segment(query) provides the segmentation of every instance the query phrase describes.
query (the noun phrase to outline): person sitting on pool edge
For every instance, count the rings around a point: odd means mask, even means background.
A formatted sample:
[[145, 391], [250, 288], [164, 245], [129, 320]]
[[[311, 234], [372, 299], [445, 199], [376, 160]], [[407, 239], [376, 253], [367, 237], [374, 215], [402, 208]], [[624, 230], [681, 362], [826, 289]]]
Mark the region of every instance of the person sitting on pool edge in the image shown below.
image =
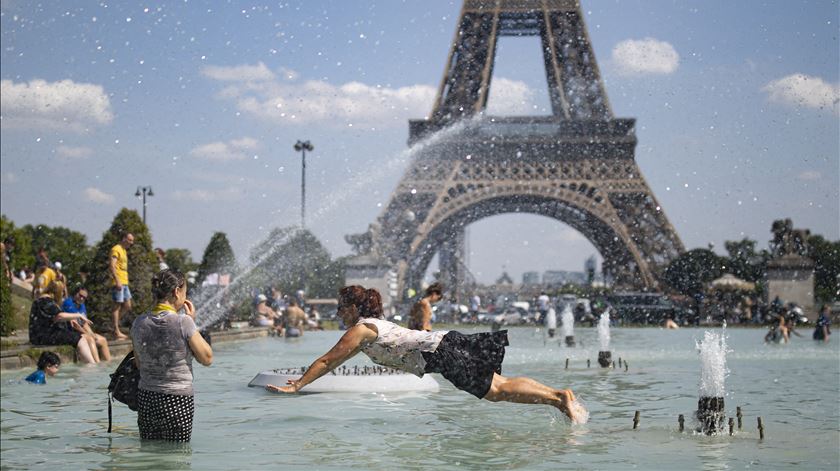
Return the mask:
[[529, 404], [543, 404], [555, 406], [575, 423], [585, 422], [586, 410], [576, 402], [573, 392], [568, 389], [555, 389], [526, 377], [509, 378], [501, 375], [501, 367], [508, 339], [506, 330], [465, 335], [455, 331], [442, 331], [430, 332], [406, 329], [384, 319], [380, 293], [376, 290], [355, 285], [342, 288], [339, 295], [338, 314], [349, 328], [333, 348], [312, 363], [300, 379], [288, 381], [286, 386], [267, 385], [266, 389], [273, 392], [294, 393], [340, 365], [360, 351], [369, 356], [374, 363], [403, 370], [421, 377], [426, 373], [440, 373], [456, 387], [481, 399]]

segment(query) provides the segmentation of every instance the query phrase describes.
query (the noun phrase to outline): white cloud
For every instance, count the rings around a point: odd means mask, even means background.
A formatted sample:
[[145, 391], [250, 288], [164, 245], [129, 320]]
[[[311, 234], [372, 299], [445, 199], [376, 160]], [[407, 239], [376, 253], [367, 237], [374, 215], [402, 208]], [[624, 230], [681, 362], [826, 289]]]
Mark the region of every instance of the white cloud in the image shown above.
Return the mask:
[[252, 151], [258, 148], [259, 144], [257, 140], [249, 137], [243, 137], [243, 138], [231, 140], [226, 142], [218, 141], [199, 146], [193, 149], [189, 152], [192, 156], [208, 160], [219, 161], [241, 160], [248, 157], [247, 152]]
[[586, 241], [587, 239], [578, 231], [574, 229], [570, 228], [566, 228], [566, 229], [559, 231], [555, 234], [554, 238], [562, 242], [573, 242]]
[[183, 201], [211, 202], [218, 201], [233, 201], [242, 199], [244, 194], [241, 189], [234, 187], [230, 187], [225, 189], [203, 190], [205, 189], [183, 190], [178, 190], [174, 192], [173, 196], [176, 200]]
[[[490, 88], [490, 95], [488, 101], [487, 113], [493, 115], [534, 115], [533, 105], [534, 91], [524, 82], [499, 77], [492, 80]], [[431, 103], [427, 106], [431, 107]]]
[[255, 81], [267, 81], [275, 79], [275, 75], [262, 61], [255, 65], [242, 65], [230, 67], [216, 66], [207, 66], [201, 69], [201, 73], [206, 76], [215, 80], [224, 81], [244, 82]]
[[89, 201], [96, 203], [103, 204], [109, 204], [115, 201], [114, 196], [104, 192], [101, 190], [93, 187], [89, 187], [84, 190], [85, 198]]
[[820, 78], [797, 73], [773, 81], [764, 86], [761, 90], [767, 93], [770, 101], [793, 106], [802, 106], [810, 108], [827, 109], [832, 110], [836, 115], [840, 110], [840, 85], [826, 82]]
[[65, 129], [80, 132], [86, 131], [92, 126], [109, 124], [113, 119], [110, 101], [102, 86], [85, 83], [77, 83], [70, 80], [64, 80], [57, 82], [47, 82], [43, 80], [34, 80], [28, 83], [15, 83], [10, 80], [1, 80], [0, 85], [0, 114], [2, 118], [3, 127]]
[[94, 152], [88, 147], [78, 147], [66, 146], [62, 145], [56, 148], [56, 153], [61, 157], [72, 159], [85, 159], [91, 156]]
[[619, 74], [624, 75], [672, 74], [679, 66], [679, 55], [670, 43], [650, 38], [639, 40], [625, 40], [618, 43], [612, 50], [612, 60], [616, 66]]
[[[240, 111], [271, 123], [294, 124], [304, 124], [319, 122], [344, 127], [359, 125], [370, 125], [380, 127], [391, 125], [404, 126], [407, 119], [424, 117], [430, 112], [437, 92], [436, 88], [430, 85], [418, 84], [397, 88], [353, 82], [337, 85], [321, 80], [312, 80], [299, 83], [289, 83], [297, 77], [296, 72], [281, 68], [284, 75], [282, 79], [275, 79], [257, 82], [243, 77], [234, 80], [233, 74], [204, 75], [225, 82], [234, 82], [224, 87], [217, 96], [222, 99], [233, 100]], [[497, 77], [493, 83], [494, 95], [493, 112], [506, 115], [510, 110], [520, 110], [531, 105], [533, 93], [525, 83]], [[236, 69], [253, 66], [237, 66], [229, 69]]]
[[798, 175], [798, 180], [809, 181], [813, 181], [821, 179], [821, 173], [817, 171], [804, 171]]

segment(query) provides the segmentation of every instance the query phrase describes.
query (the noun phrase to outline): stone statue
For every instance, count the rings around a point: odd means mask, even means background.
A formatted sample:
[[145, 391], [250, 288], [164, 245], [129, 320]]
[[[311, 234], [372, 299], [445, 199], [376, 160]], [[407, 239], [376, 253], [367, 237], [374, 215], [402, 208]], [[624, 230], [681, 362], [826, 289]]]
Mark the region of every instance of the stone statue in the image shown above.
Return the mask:
[[788, 218], [783, 220], [777, 220], [773, 222], [771, 230], [774, 235], [770, 245], [771, 251], [775, 257], [779, 257], [791, 254], [803, 256], [808, 256], [809, 251], [808, 240], [811, 231], [807, 229], [794, 229], [792, 219]]

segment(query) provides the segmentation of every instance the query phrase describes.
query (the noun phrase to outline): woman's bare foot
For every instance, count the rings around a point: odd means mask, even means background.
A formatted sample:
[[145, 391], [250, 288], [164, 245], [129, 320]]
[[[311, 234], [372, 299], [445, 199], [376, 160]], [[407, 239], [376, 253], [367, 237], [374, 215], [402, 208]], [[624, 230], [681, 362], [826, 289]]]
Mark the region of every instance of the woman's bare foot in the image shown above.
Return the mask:
[[571, 421], [574, 424], [578, 424], [585, 423], [588, 418], [588, 413], [584, 407], [577, 401], [572, 391], [568, 389], [563, 390], [559, 390], [558, 395], [561, 401], [558, 407]]

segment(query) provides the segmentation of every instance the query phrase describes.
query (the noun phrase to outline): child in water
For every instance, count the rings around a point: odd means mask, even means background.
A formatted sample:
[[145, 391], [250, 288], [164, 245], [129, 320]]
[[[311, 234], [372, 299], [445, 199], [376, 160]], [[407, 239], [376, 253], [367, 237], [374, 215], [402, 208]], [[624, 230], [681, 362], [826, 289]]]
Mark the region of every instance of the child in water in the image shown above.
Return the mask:
[[551, 388], [527, 377], [506, 377], [501, 375], [501, 367], [507, 343], [507, 331], [489, 332], [466, 335], [456, 332], [410, 330], [384, 320], [380, 294], [374, 289], [365, 289], [359, 285], [341, 288], [337, 313], [349, 329], [331, 350], [313, 362], [300, 379], [290, 380], [286, 386], [267, 385], [266, 389], [273, 392], [294, 393], [340, 365], [360, 351], [369, 356], [375, 363], [409, 372], [421, 377], [427, 373], [440, 373], [456, 387], [469, 393], [480, 399], [528, 404], [543, 404], [556, 407], [574, 423], [585, 423], [589, 413], [576, 401], [572, 390]]
[[46, 384], [46, 376], [55, 376], [59, 369], [61, 362], [60, 356], [50, 351], [43, 351], [40, 356], [37, 363], [37, 370], [25, 378], [26, 381], [35, 384]]

